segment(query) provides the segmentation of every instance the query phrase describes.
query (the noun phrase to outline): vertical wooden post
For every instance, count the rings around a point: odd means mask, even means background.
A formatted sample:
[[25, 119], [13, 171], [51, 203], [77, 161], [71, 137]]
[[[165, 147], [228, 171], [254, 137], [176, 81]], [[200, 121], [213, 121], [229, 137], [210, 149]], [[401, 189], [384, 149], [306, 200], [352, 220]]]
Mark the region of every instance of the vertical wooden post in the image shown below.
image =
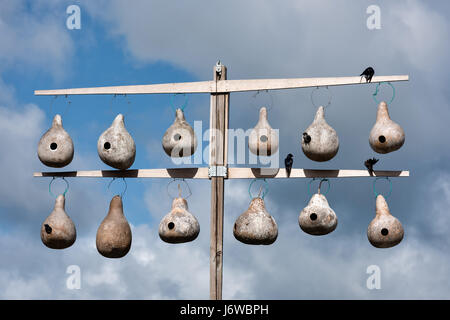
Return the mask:
[[[211, 217], [210, 221], [211, 225], [210, 244], [210, 300], [222, 300], [223, 237], [224, 196], [224, 177], [211, 177]], [[210, 116], [210, 155], [209, 166], [227, 166], [228, 128], [229, 93], [211, 93]], [[220, 68], [214, 66], [214, 78], [215, 82], [227, 79], [227, 68], [221, 64]]]

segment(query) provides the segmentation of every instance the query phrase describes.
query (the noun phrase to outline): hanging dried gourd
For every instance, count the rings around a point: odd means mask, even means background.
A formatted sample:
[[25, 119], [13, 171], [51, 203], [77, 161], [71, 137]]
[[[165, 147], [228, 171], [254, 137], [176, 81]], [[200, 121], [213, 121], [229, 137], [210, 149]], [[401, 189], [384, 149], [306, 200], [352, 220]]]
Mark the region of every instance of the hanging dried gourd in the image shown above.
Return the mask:
[[179, 197], [174, 199], [172, 203], [172, 209], [161, 221], [159, 227], [159, 235], [162, 240], [168, 243], [183, 243], [192, 241], [196, 239], [200, 231], [200, 227], [196, 218], [188, 210], [188, 206], [187, 201], [183, 198]]
[[[187, 104], [187, 96], [185, 96], [185, 101], [183, 105], [179, 108], [175, 108], [175, 119], [173, 123], [166, 131], [162, 139], [162, 144], [163, 148], [167, 155], [173, 158], [186, 157], [193, 155], [195, 153], [197, 146], [197, 139], [195, 133], [193, 129], [186, 120], [184, 114], [184, 109]], [[174, 96], [172, 96], [172, 106], [174, 105], [173, 102]]]
[[50, 215], [46, 218], [41, 227], [41, 239], [44, 244], [48, 247], [52, 249], [64, 249], [69, 247], [75, 242], [76, 238], [76, 231], [74, 223], [65, 211], [65, 197], [61, 194], [56, 199], [54, 208]]
[[397, 150], [401, 148], [405, 141], [405, 135], [404, 131], [400, 125], [391, 120], [386, 102], [382, 101], [378, 106], [377, 117], [376, 121], [370, 133], [369, 141], [370, 145], [375, 152], [379, 153], [384, 154]]
[[[54, 209], [41, 225], [41, 231], [40, 233], [43, 244], [52, 249], [64, 249], [69, 247], [76, 241], [76, 229], [74, 224], [70, 217], [67, 214], [65, 210], [65, 195], [69, 186], [68, 182], [63, 178], [67, 186], [63, 194], [57, 195], [55, 202]], [[50, 194], [53, 195], [51, 191], [51, 186], [55, 178], [50, 182], [49, 189]]]
[[121, 195], [117, 195], [112, 198], [107, 216], [103, 220], [97, 231], [96, 240], [96, 244], [98, 252], [105, 257], [110, 258], [120, 258], [126, 255], [130, 251], [132, 240], [132, 236], [131, 229], [127, 220], [124, 215], [122, 199]]
[[[378, 93], [379, 88], [382, 83], [378, 83], [375, 91], [372, 96], [375, 102], [379, 103], [376, 121], [369, 135], [369, 143], [371, 147], [375, 152], [383, 154], [395, 151], [401, 148], [405, 141], [405, 134], [403, 128], [395, 122], [391, 120], [388, 109], [388, 105], [385, 101], [378, 102], [376, 97]], [[389, 82], [386, 83], [392, 88], [392, 97], [389, 102], [389, 106], [392, 103], [395, 97], [395, 87]]]
[[386, 199], [382, 195], [377, 193], [375, 189], [376, 180], [385, 179], [389, 181], [391, 189], [388, 195], [389, 196], [392, 190], [392, 185], [389, 178], [379, 177], [374, 180], [374, 192], [376, 196], [376, 216], [371, 222], [368, 227], [367, 234], [369, 242], [375, 247], [380, 248], [387, 248], [392, 247], [398, 244], [403, 240], [404, 232], [402, 225], [398, 219], [391, 215]]
[[74, 147], [73, 142], [69, 134], [63, 128], [61, 115], [57, 114], [54, 118], [51, 127], [41, 138], [38, 144], [38, 157], [43, 164], [50, 167], [60, 168], [66, 166], [72, 161], [74, 154]]
[[[192, 241], [196, 239], [200, 231], [200, 227], [198, 222], [194, 215], [189, 212], [188, 205], [186, 199], [182, 197], [182, 191], [179, 183], [178, 185], [178, 196], [173, 198], [172, 209], [161, 221], [159, 227], [159, 235], [162, 240], [168, 243], [183, 243]], [[189, 193], [187, 197], [191, 195], [190, 189], [187, 183], [183, 180]], [[170, 182], [167, 188], [170, 197], [169, 186], [177, 180], [173, 180], [174, 181]]]
[[320, 106], [317, 111], [313, 123], [303, 132], [302, 139], [302, 149], [304, 153], [309, 159], [320, 162], [327, 161], [333, 158], [337, 154], [339, 147], [339, 140], [336, 131], [325, 121], [324, 107]]
[[279, 140], [277, 132], [271, 127], [268, 121], [267, 115], [267, 111], [266, 107], [262, 107], [260, 110], [258, 123], [256, 125], [251, 131], [249, 137], [249, 150], [254, 154], [260, 156], [270, 156], [278, 151], [279, 144]]
[[122, 114], [118, 114], [110, 127], [101, 134], [97, 143], [97, 149], [100, 159], [106, 164], [114, 168], [122, 170], [128, 169], [134, 163], [136, 152], [136, 148], [134, 140], [125, 127], [124, 121], [124, 117]]
[[324, 194], [321, 193], [320, 188], [323, 181], [327, 181], [329, 183], [328, 179], [322, 179], [319, 185], [318, 192], [312, 196], [307, 206], [301, 211], [298, 219], [300, 228], [305, 232], [312, 235], [325, 235], [335, 230], [337, 226], [338, 219], [334, 211], [330, 206]]
[[247, 210], [237, 218], [234, 225], [233, 232], [236, 239], [246, 244], [259, 245], [270, 245], [276, 240], [278, 233], [277, 225], [273, 217], [267, 212], [264, 201], [264, 195], [260, 198], [261, 190], [257, 197], [253, 198]]

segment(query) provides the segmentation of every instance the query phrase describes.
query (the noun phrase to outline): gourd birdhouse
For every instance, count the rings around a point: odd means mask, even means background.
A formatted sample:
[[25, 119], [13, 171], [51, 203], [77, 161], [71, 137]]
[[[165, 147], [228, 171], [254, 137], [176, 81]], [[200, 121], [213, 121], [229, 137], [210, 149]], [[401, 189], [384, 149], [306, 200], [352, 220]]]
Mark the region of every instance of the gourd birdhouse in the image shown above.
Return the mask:
[[234, 225], [233, 233], [236, 239], [246, 244], [259, 245], [270, 245], [276, 240], [278, 233], [277, 225], [274, 219], [267, 211], [265, 207], [264, 200], [260, 196], [252, 199], [248, 209], [238, 217]]
[[317, 111], [313, 122], [304, 132], [302, 136], [302, 149], [304, 153], [309, 159], [320, 162], [327, 161], [333, 158], [337, 154], [339, 147], [339, 140], [336, 131], [325, 121], [324, 107], [320, 106]]
[[200, 227], [197, 220], [188, 210], [188, 205], [186, 200], [181, 197], [173, 199], [172, 209], [161, 221], [159, 227], [159, 235], [162, 240], [168, 243], [182, 243], [192, 241], [196, 239], [200, 231]]
[[323, 194], [317, 193], [313, 195], [308, 204], [301, 212], [299, 216], [299, 225], [302, 230], [307, 233], [313, 235], [325, 235], [335, 230], [338, 221], [334, 210], [330, 207], [326, 198]]
[[250, 133], [249, 138], [249, 150], [254, 154], [260, 156], [269, 156], [276, 153], [278, 149], [279, 145], [279, 140], [277, 132], [273, 130], [268, 121], [266, 108], [262, 107], [260, 110], [258, 123], [255, 126]]
[[386, 102], [381, 101], [378, 107], [376, 121], [370, 133], [369, 140], [370, 145], [373, 150], [378, 153], [385, 154], [397, 150], [402, 147], [405, 141], [405, 135], [404, 131], [400, 125], [391, 120]]
[[175, 119], [173, 123], [167, 130], [164, 135], [162, 139], [162, 144], [163, 148], [167, 155], [174, 158], [191, 156], [196, 151], [197, 145], [197, 141], [196, 136], [193, 129], [185, 119], [183, 111], [180, 108], [176, 109], [176, 114]]
[[121, 170], [128, 169], [134, 163], [136, 152], [135, 142], [125, 127], [124, 122], [124, 115], [118, 114], [110, 127], [102, 133], [98, 140], [97, 147], [98, 154], [101, 160], [106, 164], [114, 168]]
[[120, 258], [126, 255], [130, 250], [132, 239], [131, 229], [124, 215], [122, 199], [118, 194], [112, 198], [107, 216], [103, 220], [97, 231], [96, 240], [96, 244], [98, 252], [105, 257], [110, 258]]
[[369, 242], [375, 247], [380, 248], [387, 248], [392, 247], [398, 244], [402, 241], [404, 235], [404, 231], [402, 225], [398, 219], [391, 215], [389, 208], [385, 199], [382, 195], [378, 195], [376, 199], [376, 216], [371, 222], [368, 227], [367, 234]]
[[43, 164], [50, 167], [60, 168], [66, 166], [72, 161], [74, 154], [74, 147], [72, 139], [62, 126], [62, 120], [61, 116], [57, 114], [54, 118], [51, 127], [41, 138], [38, 144], [38, 157]]
[[76, 231], [74, 223], [65, 211], [65, 199], [64, 195], [59, 195], [55, 202], [54, 208], [50, 215], [45, 220], [42, 224], [40, 233], [42, 242], [48, 247], [52, 249], [64, 249], [69, 247], [76, 241]]

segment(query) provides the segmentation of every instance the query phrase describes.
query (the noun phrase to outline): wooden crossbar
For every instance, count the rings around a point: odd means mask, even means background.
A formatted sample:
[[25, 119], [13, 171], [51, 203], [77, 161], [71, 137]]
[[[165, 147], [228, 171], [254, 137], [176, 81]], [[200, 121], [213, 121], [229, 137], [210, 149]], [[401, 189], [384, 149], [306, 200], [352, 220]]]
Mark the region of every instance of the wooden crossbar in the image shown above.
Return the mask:
[[[365, 79], [358, 76], [354, 77], [336, 77], [314, 78], [271, 79], [222, 80], [220, 81], [208, 81], [177, 83], [138, 85], [117, 86], [82, 88], [61, 89], [51, 90], [35, 90], [35, 95], [94, 95], [126, 94], [130, 95], [135, 94], [153, 94], [198, 93], [223, 93], [247, 91], [288, 89], [323, 86], [333, 86], [363, 84], [365, 83]], [[372, 83], [386, 82], [409, 81], [409, 75], [393, 75], [391, 76], [376, 76], [372, 78]]]
[[[202, 168], [184, 168], [162, 169], [142, 169], [120, 170], [104, 170], [82, 171], [48, 172], [34, 172], [33, 177], [76, 177], [99, 178], [168, 178], [191, 179], [209, 179], [207, 166]], [[367, 170], [344, 170], [340, 169], [332, 170], [304, 169], [293, 168], [290, 175], [289, 179], [294, 178], [346, 178], [367, 177], [371, 176]], [[286, 171], [284, 168], [246, 168], [232, 167], [228, 169], [228, 179], [243, 179], [266, 178], [287, 178]], [[389, 171], [375, 170], [372, 177], [409, 177], [409, 171], [400, 170], [396, 171]]]

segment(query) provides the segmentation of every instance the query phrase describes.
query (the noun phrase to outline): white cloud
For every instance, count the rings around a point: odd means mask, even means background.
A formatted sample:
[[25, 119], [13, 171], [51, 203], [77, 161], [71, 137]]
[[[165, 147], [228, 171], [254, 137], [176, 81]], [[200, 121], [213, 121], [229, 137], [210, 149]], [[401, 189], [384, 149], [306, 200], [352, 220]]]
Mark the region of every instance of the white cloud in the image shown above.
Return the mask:
[[441, 14], [441, 12], [434, 10], [418, 0], [409, 0], [404, 2], [394, 2], [388, 13], [388, 25], [385, 27], [388, 28], [390, 43], [385, 46], [399, 50], [401, 55], [407, 58], [414, 67], [429, 74], [431, 70], [436, 71], [441, 69], [443, 63], [448, 60], [448, 55], [449, 49], [448, 44], [444, 39], [448, 38], [449, 28], [446, 17]]
[[64, 24], [66, 16], [64, 6], [56, 1], [36, 1], [28, 5], [26, 1], [19, 0], [15, 1], [2, 1], [0, 4], [0, 38], [2, 41], [0, 48], [0, 73], [8, 68], [12, 68], [17, 71], [28, 72], [32, 69], [48, 72], [59, 78], [64, 76], [73, 53], [74, 45]]

